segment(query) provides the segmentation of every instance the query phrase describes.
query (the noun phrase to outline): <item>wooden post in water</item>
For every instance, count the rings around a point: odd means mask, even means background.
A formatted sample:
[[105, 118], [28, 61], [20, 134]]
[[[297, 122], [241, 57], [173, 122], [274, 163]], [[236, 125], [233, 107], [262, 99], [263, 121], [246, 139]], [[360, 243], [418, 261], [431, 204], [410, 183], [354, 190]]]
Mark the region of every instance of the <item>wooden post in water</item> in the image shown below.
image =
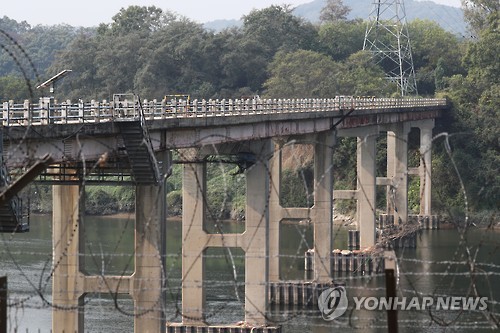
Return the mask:
[[5, 275], [4, 277], [0, 277], [0, 333], [7, 333], [7, 303], [8, 299], [7, 286], [7, 278]]
[[392, 302], [388, 303], [393, 305], [393, 309], [388, 309], [387, 311], [388, 333], [398, 333], [397, 316], [397, 311], [394, 307], [393, 303], [395, 299], [396, 295], [396, 257], [394, 251], [385, 251], [385, 266], [386, 288], [386, 294], [387, 300], [392, 299]]

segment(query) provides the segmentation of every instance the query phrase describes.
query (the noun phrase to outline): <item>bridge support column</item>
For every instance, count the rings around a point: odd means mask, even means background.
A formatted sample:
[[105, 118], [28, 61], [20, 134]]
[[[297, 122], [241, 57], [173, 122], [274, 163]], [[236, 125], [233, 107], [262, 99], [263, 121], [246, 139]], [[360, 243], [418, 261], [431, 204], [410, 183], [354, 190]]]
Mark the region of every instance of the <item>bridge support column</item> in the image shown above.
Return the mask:
[[53, 283], [52, 300], [53, 304], [52, 315], [52, 330], [54, 333], [65, 332], [83, 332], [84, 326], [83, 290], [84, 286], [80, 271], [81, 264], [79, 255], [83, 253], [83, 243], [80, 239], [80, 229], [81, 225], [80, 212], [80, 186], [53, 185], [53, 222], [52, 228], [53, 236]]
[[432, 216], [431, 203], [431, 195], [432, 183], [431, 179], [432, 169], [432, 131], [434, 127], [434, 122], [433, 118], [428, 120], [424, 120], [420, 122], [420, 142], [421, 160], [419, 173], [420, 175], [420, 215], [428, 216]]
[[331, 272], [331, 257], [333, 249], [333, 155], [335, 140], [335, 132], [330, 131], [318, 134], [314, 150], [314, 204], [312, 212], [314, 231], [314, 248], [315, 252], [314, 259], [314, 280], [320, 283], [332, 281]]
[[165, 217], [165, 197], [164, 186], [142, 185], [136, 186], [136, 212], [135, 235], [135, 271], [132, 277], [132, 289], [130, 292], [134, 300], [135, 315], [134, 326], [134, 332], [161, 332], [165, 330], [165, 326], [163, 322], [163, 300], [162, 296], [163, 278], [163, 257], [161, 240], [162, 238], [162, 224], [166, 224]]
[[203, 286], [203, 282], [205, 278], [205, 271], [203, 259], [203, 253], [205, 249], [207, 237], [203, 229], [206, 211], [206, 164], [196, 164], [185, 164], [183, 168], [183, 180], [182, 184], [183, 192], [182, 236], [182, 321], [184, 325], [204, 325], [205, 318], [204, 314], [205, 308], [205, 292]]
[[[53, 300], [52, 329], [53, 333], [66, 332], [84, 332], [84, 298], [87, 293], [107, 293], [130, 294], [134, 301], [135, 316], [134, 321], [134, 332], [165, 332], [163, 309], [163, 292], [165, 248], [164, 248], [166, 212], [165, 187], [163, 183], [159, 185], [136, 185], [135, 258], [135, 272], [130, 276], [86, 275], [83, 257], [85, 245], [84, 221], [82, 217], [84, 212], [84, 188], [77, 185], [53, 185], [53, 286], [52, 296]], [[170, 162], [167, 152], [163, 157], [165, 171]]]
[[360, 249], [362, 250], [371, 247], [375, 245], [376, 207], [376, 170], [375, 166], [376, 154], [376, 141], [377, 135], [368, 135], [364, 137], [358, 137], [357, 148], [357, 170], [358, 186], [357, 214], [360, 236]]
[[268, 205], [270, 196], [269, 177], [269, 159], [272, 153], [272, 140], [267, 140], [262, 143], [262, 147], [256, 151], [261, 152], [257, 157], [257, 161], [251, 168], [246, 171], [246, 230], [243, 237], [245, 256], [245, 320], [247, 324], [254, 326], [265, 325], [267, 322], [268, 284], [269, 250], [269, 212]]
[[393, 181], [388, 191], [387, 198], [387, 213], [394, 216], [394, 224], [406, 224], [408, 217], [408, 136], [411, 126], [407, 123], [398, 123], [391, 126], [392, 130], [387, 132], [387, 177]]
[[[203, 227], [206, 209], [205, 205], [206, 195], [206, 169], [205, 164], [197, 163], [190, 163], [184, 164], [183, 178], [182, 277], [182, 310], [183, 326], [205, 326], [205, 294], [203, 286], [204, 278], [204, 260], [203, 256], [206, 248], [211, 247], [241, 247], [245, 252], [245, 321], [247, 325], [254, 326], [267, 325], [267, 300], [269, 241], [269, 164], [268, 160], [272, 153], [272, 147], [270, 139], [259, 142], [251, 142], [244, 152], [254, 152], [256, 159], [256, 163], [246, 170], [246, 231], [241, 234], [208, 234]], [[187, 153], [183, 156], [188, 162], [190, 158], [199, 158], [198, 153], [193, 149], [194, 154]]]
[[282, 161], [281, 160], [282, 155], [280, 146], [276, 144], [273, 156], [270, 161], [270, 171], [271, 175], [270, 179], [269, 208], [269, 281], [276, 282], [280, 280], [280, 266], [279, 252], [280, 238], [280, 223], [282, 219], [282, 215], [283, 209], [280, 202]]

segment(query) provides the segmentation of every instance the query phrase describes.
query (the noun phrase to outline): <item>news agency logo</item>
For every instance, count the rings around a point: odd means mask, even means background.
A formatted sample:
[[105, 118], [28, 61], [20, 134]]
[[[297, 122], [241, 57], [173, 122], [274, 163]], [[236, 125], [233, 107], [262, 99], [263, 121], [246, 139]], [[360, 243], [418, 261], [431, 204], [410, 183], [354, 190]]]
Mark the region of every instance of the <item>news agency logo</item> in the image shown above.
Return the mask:
[[435, 298], [426, 296], [421, 298], [417, 297], [353, 297], [356, 310], [364, 309], [369, 311], [376, 310], [423, 311], [431, 309], [436, 311], [449, 310], [453, 311], [458, 310], [469, 311], [473, 311], [477, 310], [482, 311], [486, 310], [488, 306], [488, 297], [479, 297], [441, 296]]
[[[468, 297], [452, 296], [428, 297], [353, 297], [355, 310], [382, 311], [392, 310], [403, 311], [423, 311], [432, 309], [438, 311], [455, 311], [459, 310], [466, 311], [485, 311], [488, 307], [488, 297]], [[346, 312], [348, 305], [347, 293], [344, 287], [339, 286], [334, 288], [328, 288], [321, 293], [318, 299], [318, 307], [324, 320], [329, 321], [333, 320], [341, 316]]]
[[320, 295], [318, 299], [318, 306], [322, 316], [325, 321], [330, 321], [335, 319], [341, 316], [346, 312], [348, 305], [348, 301], [346, 291], [344, 287], [340, 286], [333, 288], [329, 288], [323, 291]]

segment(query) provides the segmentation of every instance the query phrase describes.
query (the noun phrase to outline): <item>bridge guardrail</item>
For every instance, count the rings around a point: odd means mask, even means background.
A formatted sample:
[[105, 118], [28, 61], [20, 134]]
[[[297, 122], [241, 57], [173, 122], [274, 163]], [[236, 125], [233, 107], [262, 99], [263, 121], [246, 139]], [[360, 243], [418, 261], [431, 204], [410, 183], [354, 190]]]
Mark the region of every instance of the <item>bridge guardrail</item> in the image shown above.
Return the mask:
[[[338, 96], [331, 99], [239, 99], [193, 100], [189, 101], [177, 100], [173, 101], [143, 100], [142, 105], [145, 119], [149, 120], [186, 117], [213, 117], [306, 112], [327, 112], [345, 110], [393, 109], [397, 108], [444, 107], [448, 104], [446, 99], [415, 98], [409, 99]], [[77, 123], [93, 123], [115, 121], [137, 118], [137, 106], [133, 103], [125, 103], [118, 108], [115, 107], [113, 101], [95, 101], [85, 102], [81, 100], [75, 103], [68, 100], [60, 103], [48, 98], [41, 98], [38, 103], [32, 103], [26, 99], [23, 103], [6, 102], [2, 103], [1, 118], [3, 126], [20, 126]]]

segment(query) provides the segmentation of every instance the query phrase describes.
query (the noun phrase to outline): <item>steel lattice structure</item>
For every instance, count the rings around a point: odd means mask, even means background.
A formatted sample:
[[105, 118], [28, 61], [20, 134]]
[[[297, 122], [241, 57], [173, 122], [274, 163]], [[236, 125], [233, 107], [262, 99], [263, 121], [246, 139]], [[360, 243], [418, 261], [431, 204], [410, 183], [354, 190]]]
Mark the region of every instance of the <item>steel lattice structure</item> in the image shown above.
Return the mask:
[[387, 79], [398, 84], [398, 90], [402, 96], [417, 94], [417, 88], [411, 48], [410, 38], [408, 33], [404, 0], [373, 0], [373, 7], [368, 22], [366, 30], [363, 49], [372, 53], [376, 62], [382, 66], [387, 74]]

